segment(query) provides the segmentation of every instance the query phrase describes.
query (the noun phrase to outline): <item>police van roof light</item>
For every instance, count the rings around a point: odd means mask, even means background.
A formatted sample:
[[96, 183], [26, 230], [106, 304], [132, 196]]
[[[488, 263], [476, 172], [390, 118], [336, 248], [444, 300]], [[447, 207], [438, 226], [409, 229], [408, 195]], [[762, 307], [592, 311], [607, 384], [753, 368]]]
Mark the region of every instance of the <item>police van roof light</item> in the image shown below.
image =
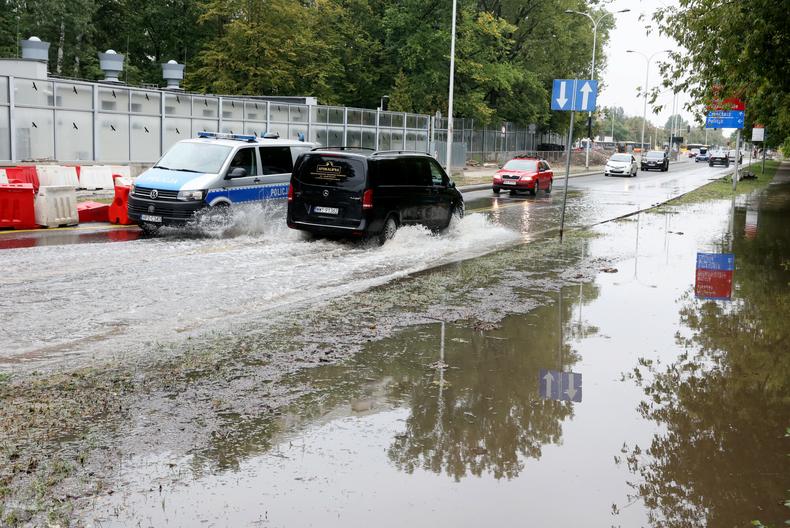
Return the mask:
[[221, 139], [226, 139], [243, 141], [252, 142], [256, 141], [256, 136], [252, 135], [230, 134], [226, 133], [210, 132], [206, 131], [198, 132], [198, 138]]

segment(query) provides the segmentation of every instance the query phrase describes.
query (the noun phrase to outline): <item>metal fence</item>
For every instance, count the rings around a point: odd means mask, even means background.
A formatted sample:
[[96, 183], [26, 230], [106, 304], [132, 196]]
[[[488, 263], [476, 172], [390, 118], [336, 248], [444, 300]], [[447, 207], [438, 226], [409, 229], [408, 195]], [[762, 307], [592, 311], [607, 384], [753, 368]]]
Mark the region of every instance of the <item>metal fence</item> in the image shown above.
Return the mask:
[[[349, 146], [387, 150], [404, 149], [431, 153], [446, 152], [447, 120], [426, 115], [332, 106], [313, 106], [266, 101], [256, 97], [203, 95], [102, 83], [55, 79], [32, 79], [0, 75], [0, 162], [45, 161], [49, 160], [61, 162], [154, 163], [175, 141], [196, 136], [199, 131], [213, 131], [262, 135], [276, 131], [282, 138], [305, 139], [326, 146]], [[465, 145], [466, 154], [459, 154], [460, 159], [485, 156], [500, 152], [534, 150], [537, 143], [552, 139], [555, 135], [539, 135], [506, 122], [500, 130], [475, 130], [473, 120], [457, 119], [454, 123], [454, 143]]]

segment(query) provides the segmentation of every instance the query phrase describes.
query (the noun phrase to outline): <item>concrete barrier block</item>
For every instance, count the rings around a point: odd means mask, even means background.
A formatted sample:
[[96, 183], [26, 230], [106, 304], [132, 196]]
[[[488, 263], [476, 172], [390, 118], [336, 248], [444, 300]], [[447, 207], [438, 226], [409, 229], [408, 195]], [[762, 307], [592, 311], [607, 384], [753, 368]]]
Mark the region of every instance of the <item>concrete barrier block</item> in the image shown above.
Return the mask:
[[105, 189], [113, 189], [114, 187], [112, 167], [105, 165], [96, 165], [92, 166], [81, 166], [80, 169], [79, 179], [80, 183], [79, 188], [90, 190]]
[[129, 166], [117, 165], [110, 165], [111, 173], [114, 175], [119, 175], [126, 178], [131, 178], [131, 171]]
[[36, 223], [41, 226], [52, 227], [76, 225], [79, 223], [79, 218], [77, 208], [76, 190], [74, 186], [46, 186], [42, 185], [39, 190], [35, 200], [35, 213]]
[[72, 166], [46, 165], [37, 165], [36, 169], [39, 181], [41, 186], [71, 186], [75, 188], [79, 187], [79, 182], [76, 167]]

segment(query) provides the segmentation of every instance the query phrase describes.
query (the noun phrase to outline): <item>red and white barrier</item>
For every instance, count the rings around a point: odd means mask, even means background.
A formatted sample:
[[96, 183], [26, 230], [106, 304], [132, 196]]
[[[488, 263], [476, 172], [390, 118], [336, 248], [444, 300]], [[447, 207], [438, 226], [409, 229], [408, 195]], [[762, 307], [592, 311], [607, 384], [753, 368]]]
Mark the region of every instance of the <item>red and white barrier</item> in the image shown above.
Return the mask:
[[0, 169], [0, 184], [7, 184], [9, 183], [5, 169]]
[[72, 185], [54, 186], [42, 186], [39, 189], [38, 193], [35, 199], [35, 218], [38, 225], [49, 227], [70, 226], [79, 224], [79, 220], [76, 197], [76, 189]]

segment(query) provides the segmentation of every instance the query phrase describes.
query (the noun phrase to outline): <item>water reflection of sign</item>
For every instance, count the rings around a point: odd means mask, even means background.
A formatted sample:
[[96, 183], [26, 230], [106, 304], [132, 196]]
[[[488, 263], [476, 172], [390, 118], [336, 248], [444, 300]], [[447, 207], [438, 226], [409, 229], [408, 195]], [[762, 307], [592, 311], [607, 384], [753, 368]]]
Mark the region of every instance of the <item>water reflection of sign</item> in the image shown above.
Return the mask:
[[730, 300], [732, 292], [732, 282], [734, 267], [734, 254], [722, 254], [698, 253], [697, 258], [695, 288], [695, 296], [700, 299], [721, 300]]
[[541, 398], [546, 399], [571, 401], [578, 402], [582, 402], [582, 377], [581, 373], [564, 372], [540, 369], [539, 376], [539, 390]]
[[748, 239], [753, 239], [756, 237], [758, 228], [758, 211], [756, 210], [747, 209], [746, 213], [745, 224], [745, 237]]

